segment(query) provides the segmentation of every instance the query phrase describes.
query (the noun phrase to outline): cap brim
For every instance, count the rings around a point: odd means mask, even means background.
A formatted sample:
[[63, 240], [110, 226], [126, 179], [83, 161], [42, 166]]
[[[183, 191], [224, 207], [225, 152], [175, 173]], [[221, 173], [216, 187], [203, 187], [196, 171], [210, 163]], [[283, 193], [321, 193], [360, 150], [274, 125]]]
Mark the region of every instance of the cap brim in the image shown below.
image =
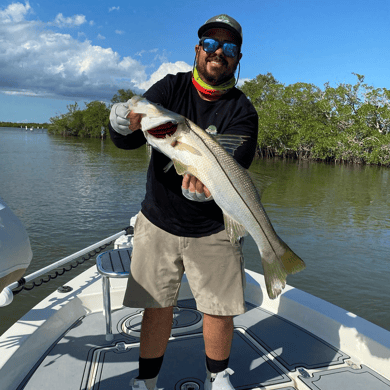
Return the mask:
[[231, 31], [239, 42], [240, 46], [242, 43], [242, 39], [240, 35], [237, 31], [237, 30], [225, 23], [221, 22], [212, 22], [202, 26], [198, 31], [198, 38], [202, 38], [205, 33], [206, 32], [211, 29], [215, 28], [219, 28]]

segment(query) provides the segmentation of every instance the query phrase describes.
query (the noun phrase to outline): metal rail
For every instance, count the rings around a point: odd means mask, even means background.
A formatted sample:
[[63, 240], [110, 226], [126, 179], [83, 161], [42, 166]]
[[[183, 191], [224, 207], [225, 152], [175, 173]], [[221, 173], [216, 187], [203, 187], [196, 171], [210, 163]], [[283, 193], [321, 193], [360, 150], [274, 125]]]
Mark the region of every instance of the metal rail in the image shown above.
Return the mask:
[[39, 270], [33, 273], [22, 278], [18, 281], [11, 284], [4, 288], [0, 295], [0, 307], [5, 306], [11, 303], [13, 299], [13, 295], [12, 290], [16, 289], [25, 284], [37, 278], [50, 272], [55, 269], [65, 265], [74, 260], [106, 244], [111, 242], [124, 235], [128, 234], [132, 234], [133, 227], [131, 226], [105, 239], [87, 247], [54, 263]]

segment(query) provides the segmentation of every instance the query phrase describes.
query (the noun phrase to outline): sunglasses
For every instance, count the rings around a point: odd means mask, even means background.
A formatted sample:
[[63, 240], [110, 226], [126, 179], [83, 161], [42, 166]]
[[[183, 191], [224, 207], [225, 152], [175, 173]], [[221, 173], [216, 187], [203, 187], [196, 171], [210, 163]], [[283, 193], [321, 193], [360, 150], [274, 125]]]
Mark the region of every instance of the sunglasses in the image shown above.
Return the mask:
[[207, 53], [213, 53], [221, 47], [225, 56], [233, 58], [234, 57], [236, 57], [239, 52], [239, 46], [231, 42], [226, 41], [222, 41], [222, 42], [212, 38], [206, 37], [204, 37], [200, 39], [200, 45], [203, 46], [203, 50]]

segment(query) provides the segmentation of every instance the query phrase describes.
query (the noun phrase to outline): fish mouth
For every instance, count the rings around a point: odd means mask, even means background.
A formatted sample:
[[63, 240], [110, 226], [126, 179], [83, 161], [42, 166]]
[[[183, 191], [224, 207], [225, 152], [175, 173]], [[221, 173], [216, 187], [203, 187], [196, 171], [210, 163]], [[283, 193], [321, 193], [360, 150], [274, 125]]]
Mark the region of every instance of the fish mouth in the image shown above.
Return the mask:
[[149, 133], [149, 134], [156, 138], [165, 138], [171, 136], [176, 132], [177, 128], [177, 123], [169, 122], [167, 123], [166, 123], [146, 131]]

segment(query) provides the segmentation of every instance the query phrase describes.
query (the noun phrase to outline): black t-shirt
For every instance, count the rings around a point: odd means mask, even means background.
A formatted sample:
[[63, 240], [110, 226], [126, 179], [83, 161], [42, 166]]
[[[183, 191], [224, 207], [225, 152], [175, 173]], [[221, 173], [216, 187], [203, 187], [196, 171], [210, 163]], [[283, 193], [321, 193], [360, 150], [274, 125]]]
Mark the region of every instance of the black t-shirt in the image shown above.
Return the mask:
[[[243, 93], [235, 87], [216, 101], [211, 102], [201, 99], [191, 81], [192, 72], [168, 75], [150, 88], [144, 95], [149, 101], [160, 104], [167, 109], [182, 115], [192, 121], [200, 127], [205, 130], [211, 127], [217, 130], [217, 134], [226, 134], [245, 135], [249, 137], [235, 152], [233, 157], [245, 168], [249, 168], [254, 156], [257, 142], [258, 122], [258, 116], [253, 106]], [[162, 170], [170, 161], [168, 157], [153, 149], [147, 176], [146, 193], [141, 210], [146, 217], [154, 224], [165, 231], [178, 236], [197, 237], [206, 236], [224, 230], [222, 211], [214, 201], [204, 202], [197, 202], [186, 199], [182, 194], [181, 185], [183, 177], [178, 175], [173, 167], [166, 173]], [[116, 133], [109, 125], [111, 137], [116, 146], [125, 149], [136, 149], [147, 141], [140, 130], [126, 136]]]

